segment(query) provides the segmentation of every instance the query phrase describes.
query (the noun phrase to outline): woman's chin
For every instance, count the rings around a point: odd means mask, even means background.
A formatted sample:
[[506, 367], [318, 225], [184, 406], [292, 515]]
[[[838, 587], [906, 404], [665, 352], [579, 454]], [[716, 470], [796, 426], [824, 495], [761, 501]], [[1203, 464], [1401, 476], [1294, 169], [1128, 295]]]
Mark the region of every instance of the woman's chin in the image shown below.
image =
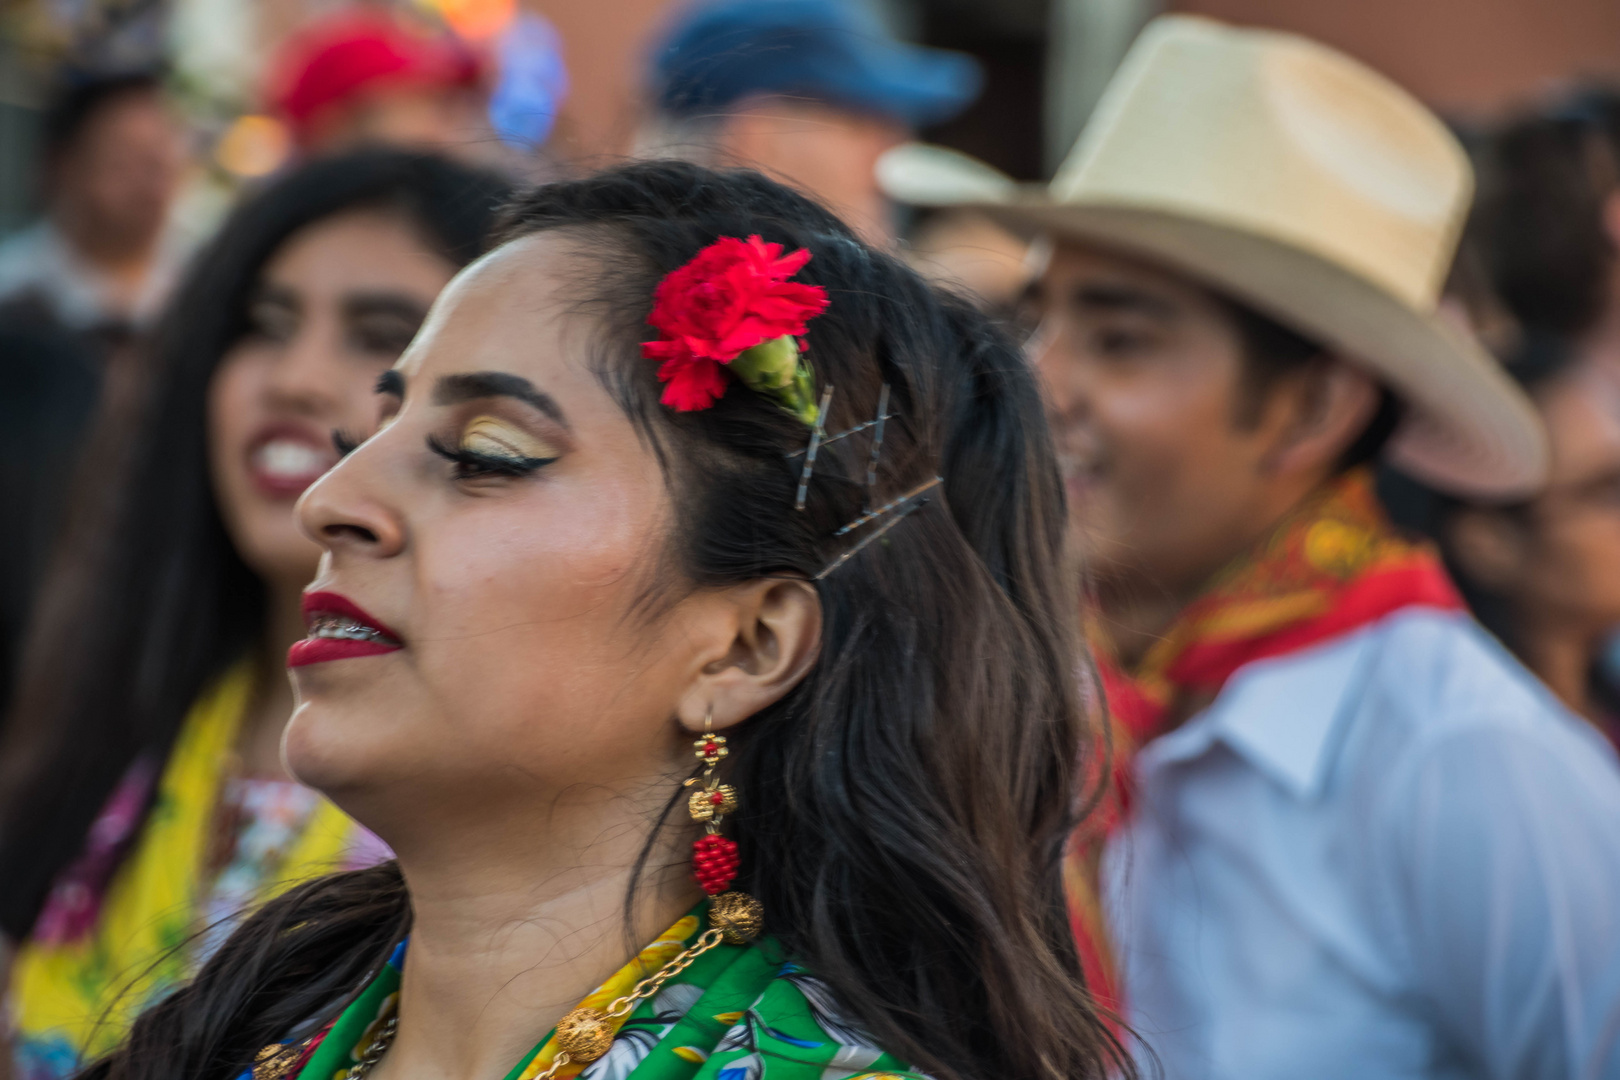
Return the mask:
[[343, 718], [332, 714], [334, 710], [320, 703], [302, 701], [295, 709], [284, 732], [282, 749], [285, 766], [290, 774], [301, 783], [334, 797], [364, 783], [376, 774], [375, 763], [359, 739], [344, 730]]

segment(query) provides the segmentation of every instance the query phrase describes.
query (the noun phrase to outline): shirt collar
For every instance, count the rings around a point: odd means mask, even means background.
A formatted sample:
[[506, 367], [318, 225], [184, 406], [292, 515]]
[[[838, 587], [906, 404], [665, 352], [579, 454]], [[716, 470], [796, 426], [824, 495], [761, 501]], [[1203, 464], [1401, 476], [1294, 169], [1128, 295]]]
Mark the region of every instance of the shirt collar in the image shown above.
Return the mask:
[[1333, 737], [1341, 718], [1353, 711], [1362, 681], [1358, 677], [1372, 653], [1374, 627], [1368, 627], [1309, 649], [1247, 664], [1230, 677], [1213, 703], [1177, 730], [1142, 748], [1138, 763], [1147, 769], [1198, 757], [1219, 741], [1302, 801], [1315, 798], [1322, 789], [1336, 742]]

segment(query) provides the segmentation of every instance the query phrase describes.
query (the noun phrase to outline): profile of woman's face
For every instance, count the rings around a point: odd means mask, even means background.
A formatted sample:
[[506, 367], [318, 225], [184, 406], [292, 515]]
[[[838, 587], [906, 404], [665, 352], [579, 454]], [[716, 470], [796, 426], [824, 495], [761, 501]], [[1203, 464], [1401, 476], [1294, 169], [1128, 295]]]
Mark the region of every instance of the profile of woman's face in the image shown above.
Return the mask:
[[669, 794], [671, 772], [690, 760], [690, 746], [675, 713], [716, 638], [697, 625], [714, 598], [696, 590], [658, 594], [652, 583], [669, 583], [668, 539], [673, 507], [659, 462], [592, 368], [604, 342], [575, 283], [587, 259], [577, 238], [546, 232], [505, 246], [463, 272], [445, 292], [411, 347], [385, 380], [388, 416], [381, 429], [311, 488], [299, 506], [303, 525], [327, 550], [306, 598], [306, 619], [316, 631], [289, 655], [299, 702], [284, 738], [284, 757], [296, 777], [327, 792], [398, 847], [388, 816], [430, 805], [437, 820], [488, 823], [505, 806], [586, 806], [594, 800]]
[[456, 267], [429, 249], [412, 225], [399, 215], [376, 210], [354, 210], [316, 221], [290, 236], [265, 263], [247, 304], [247, 332], [225, 353], [210, 382], [208, 396], [209, 463], [217, 501], [234, 544], [248, 565], [267, 580], [296, 588], [313, 576], [320, 549], [300, 531], [294, 512], [297, 497], [337, 460], [332, 432], [368, 433], [378, 418], [375, 380], [399, 357]]
[[1552, 466], [1548, 488], [1529, 508], [1531, 539], [1514, 592], [1516, 600], [1542, 620], [1599, 633], [1620, 624], [1620, 376], [1610, 367], [1583, 359], [1552, 380], [1535, 395], [1551, 438]]

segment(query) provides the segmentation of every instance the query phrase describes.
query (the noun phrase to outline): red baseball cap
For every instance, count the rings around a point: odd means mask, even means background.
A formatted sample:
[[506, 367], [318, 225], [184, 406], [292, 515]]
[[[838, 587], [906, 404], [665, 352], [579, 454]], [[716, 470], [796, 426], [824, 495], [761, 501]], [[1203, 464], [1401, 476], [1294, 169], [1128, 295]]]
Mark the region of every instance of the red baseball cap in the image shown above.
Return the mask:
[[287, 120], [300, 144], [310, 141], [318, 117], [333, 109], [359, 101], [387, 87], [474, 87], [481, 79], [481, 66], [475, 53], [449, 34], [436, 35], [413, 28], [379, 10], [350, 9], [315, 21], [288, 36], [270, 62], [266, 94], [270, 108]]

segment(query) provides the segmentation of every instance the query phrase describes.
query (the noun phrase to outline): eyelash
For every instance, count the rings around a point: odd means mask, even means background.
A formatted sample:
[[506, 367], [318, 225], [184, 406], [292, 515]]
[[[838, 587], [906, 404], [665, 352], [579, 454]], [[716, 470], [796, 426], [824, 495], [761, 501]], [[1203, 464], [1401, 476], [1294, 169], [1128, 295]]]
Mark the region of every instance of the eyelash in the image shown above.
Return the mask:
[[449, 447], [433, 436], [428, 436], [427, 443], [431, 451], [456, 465], [455, 478], [461, 480], [495, 476], [518, 477], [529, 475], [539, 468], [556, 460], [555, 458], [503, 457], [480, 454], [460, 448]]
[[358, 447], [360, 443], [341, 429], [334, 429], [331, 433], [331, 441], [340, 459], [346, 457]]

